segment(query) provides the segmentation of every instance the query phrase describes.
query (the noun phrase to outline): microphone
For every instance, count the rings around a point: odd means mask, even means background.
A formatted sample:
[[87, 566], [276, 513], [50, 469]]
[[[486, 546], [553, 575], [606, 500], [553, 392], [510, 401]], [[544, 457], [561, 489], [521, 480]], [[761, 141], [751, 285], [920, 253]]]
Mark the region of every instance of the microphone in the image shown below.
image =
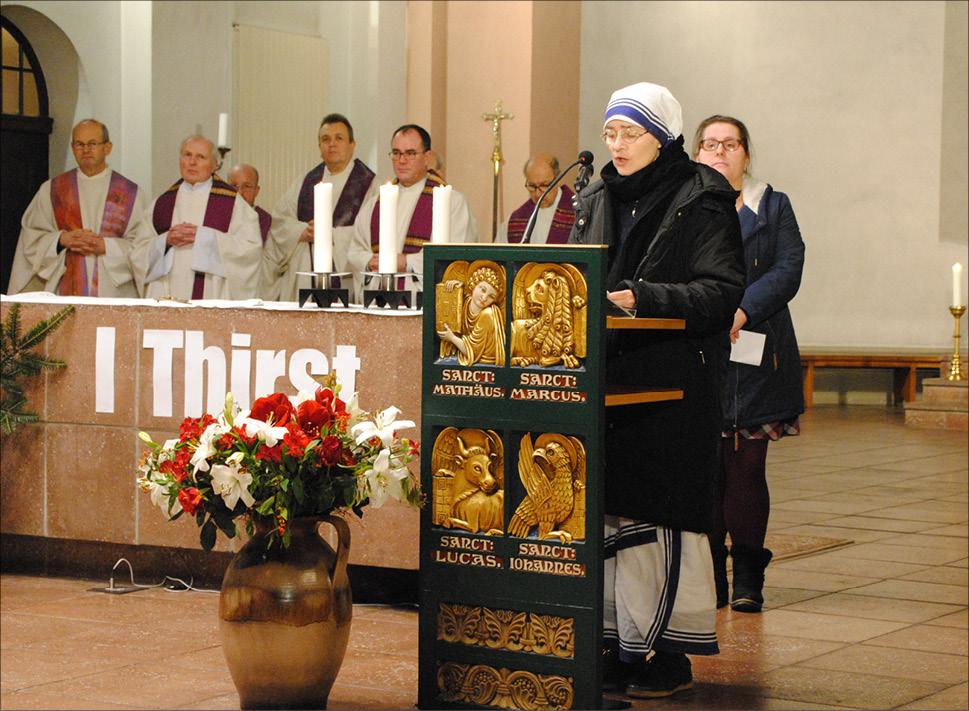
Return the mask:
[[589, 151], [582, 151], [579, 155], [577, 160], [561, 171], [537, 201], [530, 217], [521, 243], [525, 244], [529, 243], [537, 219], [537, 215], [541, 204], [545, 198], [558, 184], [565, 175], [574, 167], [581, 166], [576, 183], [576, 193], [579, 189], [579, 181], [584, 180], [582, 187], [586, 185], [594, 170], [592, 164], [595, 156]]

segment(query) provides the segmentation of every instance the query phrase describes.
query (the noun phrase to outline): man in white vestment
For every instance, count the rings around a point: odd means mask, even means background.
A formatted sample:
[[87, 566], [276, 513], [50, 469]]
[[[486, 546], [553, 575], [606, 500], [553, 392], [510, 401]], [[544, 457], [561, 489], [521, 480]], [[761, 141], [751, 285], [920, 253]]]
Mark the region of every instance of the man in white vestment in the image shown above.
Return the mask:
[[[552, 154], [540, 153], [529, 158], [524, 167], [525, 187], [529, 194], [529, 198], [511, 213], [508, 219], [500, 225], [495, 239], [497, 243], [520, 243], [523, 239], [525, 230], [536, 204], [553, 182], [559, 171], [559, 162]], [[549, 193], [542, 201], [536, 218], [529, 242], [533, 244], [567, 244], [575, 218], [572, 202], [575, 193], [566, 186], [560, 184], [558, 188]]]
[[[446, 184], [442, 177], [428, 171], [425, 155], [430, 148], [431, 140], [426, 130], [414, 124], [406, 124], [393, 133], [391, 155], [395, 176], [394, 182], [399, 186], [396, 215], [397, 231], [397, 255], [396, 268], [399, 273], [410, 272], [420, 274], [423, 270], [423, 245], [431, 240], [432, 206], [432, 187]], [[366, 202], [356, 218], [348, 259], [349, 266], [356, 273], [378, 271], [379, 219], [380, 204], [379, 194]], [[452, 190], [450, 201], [450, 242], [476, 242], [478, 233], [477, 223], [463, 195]]]
[[257, 214], [232, 186], [213, 177], [216, 164], [213, 142], [203, 136], [193, 135], [181, 142], [179, 163], [181, 178], [153, 202], [140, 226], [132, 254], [132, 266], [139, 283], [144, 284], [144, 295], [149, 298], [200, 299], [249, 299], [258, 296], [262, 245]]
[[146, 199], [136, 184], [110, 168], [105, 161], [113, 149], [107, 127], [95, 119], [84, 119], [73, 128], [71, 147], [78, 167], [44, 182], [24, 213], [8, 287], [8, 293], [45, 290], [68, 296], [138, 297], [129, 261], [129, 256], [136, 228], [144, 214]]
[[307, 173], [294, 181], [275, 206], [270, 239], [266, 243], [263, 274], [265, 297], [286, 301], [297, 301], [299, 288], [311, 288], [311, 278], [296, 273], [313, 271], [312, 244], [314, 239], [313, 190], [317, 183], [332, 183], [333, 272], [347, 272], [347, 253], [353, 230], [354, 220], [365, 201], [376, 193], [377, 186], [374, 173], [362, 161], [354, 158], [355, 142], [352, 125], [344, 115], [333, 113], [323, 118], [318, 134], [318, 140], [322, 162]]

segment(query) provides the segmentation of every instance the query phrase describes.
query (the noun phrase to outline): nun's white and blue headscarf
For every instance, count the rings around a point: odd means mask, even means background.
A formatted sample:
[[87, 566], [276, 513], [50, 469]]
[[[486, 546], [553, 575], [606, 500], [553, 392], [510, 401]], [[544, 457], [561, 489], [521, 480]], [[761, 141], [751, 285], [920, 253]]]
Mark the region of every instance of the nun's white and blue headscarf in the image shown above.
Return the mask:
[[650, 83], [642, 82], [619, 89], [613, 93], [605, 111], [604, 125], [614, 119], [624, 120], [644, 128], [656, 138], [662, 147], [674, 141], [682, 132], [682, 110], [679, 103], [666, 87]]

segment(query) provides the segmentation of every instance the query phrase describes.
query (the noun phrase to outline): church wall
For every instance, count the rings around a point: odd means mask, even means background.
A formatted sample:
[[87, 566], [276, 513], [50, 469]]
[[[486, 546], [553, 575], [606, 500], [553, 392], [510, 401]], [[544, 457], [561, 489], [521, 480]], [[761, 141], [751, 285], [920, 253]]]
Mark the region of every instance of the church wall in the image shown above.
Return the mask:
[[[965, 112], [943, 132], [943, 103], [966, 93], [965, 41], [956, 53], [947, 39], [957, 31], [958, 15], [941, 2], [806, 2], [650, 3], [600, 2], [582, 4], [580, 145], [597, 145], [603, 109], [613, 89], [644, 79], [668, 86], [683, 105], [686, 137], [690, 138], [698, 122], [711, 113], [730, 113], [744, 120], [753, 134], [753, 173], [790, 195], [807, 247], [803, 284], [792, 306], [800, 342], [813, 346], [949, 347], [952, 321], [947, 309], [951, 292], [951, 263], [966, 260], [965, 239], [940, 234], [940, 165], [945, 151], [948, 165], [964, 168], [945, 172], [951, 183], [941, 195], [950, 205], [965, 204]], [[944, 57], [946, 45], [963, 63]], [[957, 123], [963, 141], [951, 141]]]

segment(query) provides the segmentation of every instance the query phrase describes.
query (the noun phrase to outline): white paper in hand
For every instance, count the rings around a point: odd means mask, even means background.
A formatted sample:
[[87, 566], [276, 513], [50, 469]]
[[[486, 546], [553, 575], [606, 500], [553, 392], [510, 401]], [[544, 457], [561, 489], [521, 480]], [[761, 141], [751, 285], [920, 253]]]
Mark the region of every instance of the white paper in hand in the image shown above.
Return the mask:
[[766, 338], [766, 335], [750, 331], [740, 330], [737, 341], [732, 345], [730, 359], [732, 361], [757, 366], [761, 365]]

